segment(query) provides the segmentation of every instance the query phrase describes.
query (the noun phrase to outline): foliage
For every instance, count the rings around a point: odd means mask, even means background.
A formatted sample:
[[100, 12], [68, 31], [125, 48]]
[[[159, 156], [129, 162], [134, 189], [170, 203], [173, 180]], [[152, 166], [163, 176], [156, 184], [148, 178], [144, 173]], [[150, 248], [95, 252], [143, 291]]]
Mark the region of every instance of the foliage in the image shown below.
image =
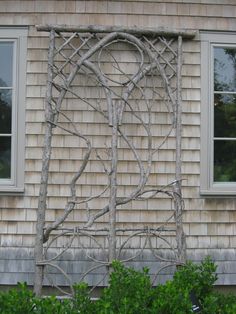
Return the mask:
[[216, 270], [216, 266], [211, 259], [208, 257], [199, 264], [195, 264], [191, 262], [187, 262], [185, 266], [180, 268], [174, 275], [173, 282], [177, 287], [184, 287], [189, 293], [193, 290], [197, 297], [201, 301], [208, 295], [213, 291], [213, 285], [217, 279], [217, 275], [215, 274]]
[[111, 274], [108, 287], [104, 289], [100, 299], [96, 301], [90, 300], [88, 285], [83, 283], [74, 286], [75, 294], [73, 299], [58, 300], [55, 296], [44, 298], [37, 298], [32, 291], [27, 288], [26, 284], [19, 284], [17, 288], [12, 289], [7, 292], [0, 292], [0, 313], [3, 314], [74, 314], [78, 313], [85, 314], [188, 314], [193, 313], [190, 295], [193, 291], [202, 308], [201, 314], [236, 314], [236, 296], [230, 295], [224, 295], [213, 291], [213, 285], [217, 278], [215, 273], [216, 267], [211, 258], [207, 258], [199, 264], [188, 262], [185, 266], [181, 266], [174, 275], [173, 280], [167, 281], [165, 284], [152, 288], [150, 277], [147, 268], [139, 271], [126, 267], [116, 260], [112, 263], [113, 270]]
[[202, 314], [235, 314], [236, 312], [236, 297], [233, 295], [226, 295], [217, 293], [213, 293], [211, 294], [210, 294], [204, 299], [203, 308]]
[[192, 305], [190, 300], [188, 290], [183, 287], [179, 287], [175, 285], [173, 281], [169, 281], [164, 285], [159, 285], [156, 289], [156, 297], [153, 302], [152, 308], [152, 312], [150, 313], [170, 314], [174, 313], [177, 314], [193, 313], [191, 312]]
[[181, 266], [178, 270], [174, 275], [173, 280], [166, 282], [166, 284], [157, 286], [155, 290], [156, 297], [153, 303], [153, 313], [168, 314], [176, 313], [177, 314], [193, 313], [192, 310], [192, 305], [190, 295], [193, 291], [200, 303], [204, 296], [209, 294], [212, 289], [212, 286], [216, 279], [217, 279], [215, 273], [216, 268], [213, 262], [207, 257], [200, 265], [191, 263], [193, 262], [188, 262], [185, 266]]
[[34, 303], [34, 296], [31, 290], [28, 289], [25, 283], [21, 283], [23, 284], [18, 284], [18, 288], [14, 288], [10, 290], [6, 293], [7, 292], [1, 292], [0, 295], [0, 313], [3, 314], [24, 314], [33, 313]]
[[93, 313], [93, 314], [97, 313], [96, 308], [96, 303], [92, 301], [89, 295], [89, 291], [88, 286], [87, 284], [82, 282], [82, 283], [79, 284], [74, 286], [75, 295], [73, 301], [72, 308], [74, 312], [69, 312], [72, 313]]
[[77, 313], [72, 311], [71, 301], [69, 300], [65, 300], [61, 301], [56, 298], [55, 296], [50, 296], [52, 297], [40, 298], [35, 298], [35, 306], [32, 312], [29, 313], [46, 314], [72, 314]]
[[115, 261], [112, 263], [113, 271], [110, 276], [109, 284], [108, 288], [104, 289], [103, 294], [98, 302], [98, 306], [100, 309], [100, 313], [108, 314], [127, 313], [134, 313], [145, 314], [149, 312], [151, 305], [153, 292], [151, 283], [150, 278], [148, 274], [148, 269], [144, 268], [142, 272], [136, 271], [131, 268], [127, 268], [118, 261]]

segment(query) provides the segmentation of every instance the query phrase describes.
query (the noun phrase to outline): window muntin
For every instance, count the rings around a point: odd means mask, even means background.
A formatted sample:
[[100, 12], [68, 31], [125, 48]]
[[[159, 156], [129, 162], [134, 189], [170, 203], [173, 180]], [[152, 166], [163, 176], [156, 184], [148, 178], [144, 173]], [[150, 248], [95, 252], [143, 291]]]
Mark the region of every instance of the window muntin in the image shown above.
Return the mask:
[[213, 100], [214, 110], [214, 135], [213, 139], [214, 155], [214, 161], [213, 182], [236, 182], [236, 46], [213, 46], [214, 66], [213, 65], [214, 87], [214, 96]]

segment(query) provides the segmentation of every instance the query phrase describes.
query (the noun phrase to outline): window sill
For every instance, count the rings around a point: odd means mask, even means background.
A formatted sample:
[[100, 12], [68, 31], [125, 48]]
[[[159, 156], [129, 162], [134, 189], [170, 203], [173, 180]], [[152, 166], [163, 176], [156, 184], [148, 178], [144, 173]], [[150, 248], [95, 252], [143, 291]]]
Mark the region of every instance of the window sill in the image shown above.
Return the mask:
[[200, 189], [200, 195], [202, 196], [209, 197], [213, 196], [214, 197], [236, 197], [236, 184], [235, 186], [231, 186], [233, 185], [227, 187], [224, 185], [218, 185], [214, 186], [210, 189]]
[[12, 195], [10, 196], [15, 195], [22, 195], [24, 192], [24, 188], [21, 188], [12, 186], [6, 187], [1, 187], [0, 185], [0, 195]]

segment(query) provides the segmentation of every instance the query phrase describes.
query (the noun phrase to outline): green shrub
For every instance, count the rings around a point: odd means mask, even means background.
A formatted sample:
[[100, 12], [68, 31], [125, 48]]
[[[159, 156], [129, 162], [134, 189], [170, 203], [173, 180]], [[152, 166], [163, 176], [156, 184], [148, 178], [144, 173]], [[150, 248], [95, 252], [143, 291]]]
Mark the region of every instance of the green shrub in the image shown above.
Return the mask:
[[35, 302], [34, 295], [32, 291], [28, 289], [25, 283], [20, 283], [22, 284], [18, 284], [18, 287], [12, 289], [7, 292], [1, 292], [0, 295], [0, 313], [3, 314], [24, 314], [33, 313], [34, 305], [35, 307]]
[[63, 300], [59, 300], [54, 296], [49, 296], [51, 297], [39, 298], [35, 298], [35, 305], [33, 311], [29, 313], [42, 314], [70, 314], [79, 313], [77, 312], [73, 312], [72, 303], [71, 305], [71, 300], [67, 299]]
[[203, 300], [203, 309], [202, 314], [235, 314], [236, 312], [236, 296], [231, 294], [227, 295], [222, 294], [214, 292], [210, 294]]
[[210, 258], [206, 258], [202, 263], [196, 264], [189, 262], [175, 273], [173, 279], [165, 283], [154, 288], [152, 287], [148, 271], [145, 267], [142, 271], [137, 271], [131, 268], [126, 267], [116, 260], [112, 263], [113, 270], [111, 274], [108, 287], [105, 288], [100, 299], [96, 301], [91, 301], [87, 284], [83, 283], [74, 286], [75, 294], [74, 299], [67, 299], [60, 301], [56, 297], [38, 298], [26, 286], [26, 284], [19, 284], [17, 288], [12, 289], [7, 292], [0, 292], [0, 314], [9, 314], [83, 314], [188, 314], [192, 313], [192, 304], [190, 299], [190, 295], [193, 291], [201, 305], [202, 309], [201, 314], [236, 314], [236, 296], [230, 295], [224, 295], [213, 291], [213, 285], [217, 278], [215, 273], [216, 267]]
[[156, 296], [153, 301], [152, 308], [152, 312], [150, 313], [167, 314], [185, 314], [192, 313], [191, 308], [192, 308], [192, 304], [190, 300], [189, 294], [189, 290], [184, 287], [185, 286], [180, 287], [176, 285], [174, 281], [169, 281], [163, 285], [159, 285], [155, 290], [155, 296]]
[[154, 302], [153, 309], [155, 307], [156, 313], [165, 314], [170, 314], [174, 313], [179, 314], [192, 313], [192, 304], [190, 298], [190, 294], [194, 293], [202, 306], [204, 302], [205, 298], [211, 294], [213, 289], [213, 285], [217, 278], [215, 273], [216, 269], [215, 265], [211, 259], [207, 257], [201, 264], [196, 264], [189, 262], [185, 265], [180, 267], [174, 275], [173, 280], [166, 282], [166, 284], [157, 286], [156, 291], [157, 298]]
[[75, 295], [73, 300], [72, 301], [72, 309], [74, 311], [69, 313], [93, 313], [93, 314], [97, 313], [96, 307], [96, 303], [95, 302], [91, 300], [89, 293], [89, 289], [87, 284], [82, 282], [82, 283], [79, 284], [74, 286]]
[[109, 284], [108, 288], [105, 288], [102, 295], [100, 299], [97, 303], [100, 313], [108, 314], [127, 313], [134, 313], [145, 314], [150, 312], [152, 297], [153, 293], [150, 278], [148, 274], [148, 269], [144, 269], [140, 272], [135, 270], [131, 268], [127, 268], [118, 261], [114, 261], [112, 264], [113, 270], [110, 276]]
[[178, 271], [174, 274], [173, 281], [175, 285], [180, 287], [184, 286], [186, 290], [190, 291], [194, 291], [198, 299], [201, 301], [208, 295], [213, 291], [213, 285], [217, 279], [217, 275], [215, 273], [217, 268], [213, 261], [208, 257], [199, 264], [195, 264], [191, 262], [187, 262], [185, 266], [180, 267]]

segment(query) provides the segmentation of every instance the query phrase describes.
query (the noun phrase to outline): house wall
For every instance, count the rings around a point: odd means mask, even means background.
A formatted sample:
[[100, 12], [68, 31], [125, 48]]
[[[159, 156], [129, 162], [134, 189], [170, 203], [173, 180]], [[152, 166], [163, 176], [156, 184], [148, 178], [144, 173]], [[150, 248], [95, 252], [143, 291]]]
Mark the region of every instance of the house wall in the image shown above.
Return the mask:
[[[70, 0], [64, 1], [4, 1], [0, 2], [0, 25], [25, 25], [29, 27], [27, 62], [26, 109], [25, 193], [16, 195], [0, 195], [0, 273], [0, 284], [14, 284], [18, 281], [26, 281], [31, 285], [33, 281], [33, 253], [36, 218], [36, 212], [39, 189], [43, 136], [44, 104], [47, 64], [48, 34], [36, 31], [35, 24], [49, 24], [87, 25], [92, 24], [134, 26], [143, 27], [168, 27], [172, 29], [179, 28], [193, 30], [236, 31], [236, 4], [234, 0], [168, 1], [74, 1]], [[198, 261], [210, 254], [218, 263], [219, 280], [217, 284], [236, 285], [236, 213], [236, 201], [234, 197], [221, 198], [201, 197], [200, 192], [200, 117], [201, 108], [200, 47], [199, 34], [193, 40], [185, 42], [183, 46], [184, 58], [183, 77], [183, 159], [183, 196], [185, 201], [184, 224], [184, 229], [187, 236], [187, 248], [188, 258]], [[64, 160], [77, 152], [76, 146], [70, 145], [69, 151], [63, 147], [59, 137], [54, 150], [52, 167], [53, 173], [50, 181], [47, 217], [48, 222], [53, 221], [62, 210], [68, 191], [63, 181], [66, 180], [68, 164]], [[170, 207], [170, 201], [164, 198], [155, 203], [146, 204], [150, 211], [144, 213], [143, 208], [136, 204], [134, 208], [124, 208], [118, 219], [123, 226], [140, 224], [151, 225], [157, 222], [167, 215]], [[167, 173], [171, 179], [173, 175], [173, 152], [167, 149], [164, 153], [160, 178], [165, 183]], [[81, 192], [85, 194], [89, 192], [93, 174], [87, 173]], [[68, 225], [76, 221], [84, 221], [77, 213], [69, 217]], [[103, 134], [94, 122], [93, 131], [103, 142]], [[128, 174], [124, 169], [124, 182], [136, 175], [132, 172]], [[94, 185], [99, 184], [101, 173], [96, 171], [97, 181]], [[128, 185], [124, 184], [124, 189], [129, 189]], [[58, 176], [57, 172], [61, 172], [62, 176]]]

